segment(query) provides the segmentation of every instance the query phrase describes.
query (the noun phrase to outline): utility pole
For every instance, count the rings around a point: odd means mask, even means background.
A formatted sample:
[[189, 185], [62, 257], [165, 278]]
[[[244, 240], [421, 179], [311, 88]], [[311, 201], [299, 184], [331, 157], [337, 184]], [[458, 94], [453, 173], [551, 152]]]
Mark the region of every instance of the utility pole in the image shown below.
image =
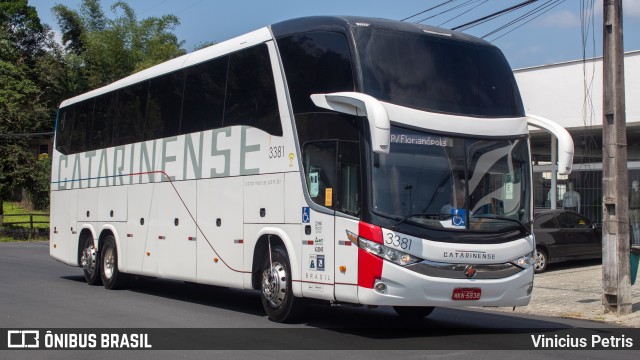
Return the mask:
[[630, 249], [627, 158], [627, 147], [625, 109], [624, 64], [622, 19], [622, 0], [604, 0], [603, 5], [604, 22], [603, 37], [603, 152], [603, 202], [604, 206], [603, 223], [603, 262], [602, 271], [604, 312], [619, 315], [631, 314], [632, 309], [630, 274]]

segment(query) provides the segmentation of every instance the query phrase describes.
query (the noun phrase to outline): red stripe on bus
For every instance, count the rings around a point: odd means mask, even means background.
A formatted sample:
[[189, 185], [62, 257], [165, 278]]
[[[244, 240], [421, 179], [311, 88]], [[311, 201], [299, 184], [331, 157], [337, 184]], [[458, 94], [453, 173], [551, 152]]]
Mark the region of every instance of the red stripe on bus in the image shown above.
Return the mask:
[[381, 279], [383, 264], [383, 260], [380, 258], [358, 247], [358, 286], [371, 289], [374, 287], [375, 281]]

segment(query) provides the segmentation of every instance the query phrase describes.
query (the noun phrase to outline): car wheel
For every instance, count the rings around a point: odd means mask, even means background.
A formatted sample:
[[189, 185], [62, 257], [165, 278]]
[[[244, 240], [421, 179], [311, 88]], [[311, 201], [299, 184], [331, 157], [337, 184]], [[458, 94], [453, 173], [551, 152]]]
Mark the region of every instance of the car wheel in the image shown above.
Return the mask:
[[540, 248], [536, 248], [535, 257], [535, 273], [541, 273], [545, 271], [546, 271], [548, 263], [548, 256], [545, 250], [544, 250]]
[[413, 320], [419, 320], [429, 315], [434, 311], [434, 307], [430, 306], [423, 307], [415, 306], [394, 306], [393, 308], [397, 315], [404, 319]]
[[101, 285], [101, 279], [98, 252], [94, 244], [94, 240], [89, 237], [84, 240], [84, 244], [83, 249], [81, 256], [80, 262], [83, 269], [85, 279], [88, 285]]
[[273, 248], [271, 256], [266, 253], [263, 269], [261, 285], [261, 298], [264, 310], [267, 314], [269, 319], [276, 322], [289, 322], [293, 321], [300, 316], [303, 310], [303, 299], [295, 297], [292, 290], [292, 284], [290, 264], [286, 250], [279, 246]]
[[100, 254], [101, 262], [101, 276], [103, 284], [106, 289], [112, 290], [124, 288], [127, 285], [129, 278], [128, 274], [120, 272], [118, 268], [118, 255], [114, 237], [112, 235], [108, 235], [105, 239]]

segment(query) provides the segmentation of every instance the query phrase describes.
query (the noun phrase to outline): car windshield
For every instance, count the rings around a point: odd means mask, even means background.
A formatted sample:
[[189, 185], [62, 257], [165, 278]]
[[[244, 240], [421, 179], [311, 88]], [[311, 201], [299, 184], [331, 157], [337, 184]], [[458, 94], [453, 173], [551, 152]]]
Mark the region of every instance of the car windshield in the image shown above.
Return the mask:
[[463, 138], [443, 136], [392, 126], [390, 154], [374, 154], [371, 167], [373, 187], [372, 195], [373, 211], [381, 215], [430, 227], [448, 228], [454, 230], [485, 230], [500, 231], [517, 227], [530, 222], [529, 149], [526, 137], [496, 140]]

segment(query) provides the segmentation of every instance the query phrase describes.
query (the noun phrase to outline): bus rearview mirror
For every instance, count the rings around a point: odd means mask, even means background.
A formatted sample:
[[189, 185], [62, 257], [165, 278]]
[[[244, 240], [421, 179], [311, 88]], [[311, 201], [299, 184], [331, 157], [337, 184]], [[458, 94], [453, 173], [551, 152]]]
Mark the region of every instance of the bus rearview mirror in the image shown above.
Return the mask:
[[557, 138], [558, 142], [558, 174], [563, 175], [567, 175], [571, 173], [574, 153], [574, 144], [571, 136], [565, 128], [553, 121], [536, 115], [526, 114], [528, 125], [546, 130]]
[[354, 92], [337, 92], [339, 93], [321, 94], [312, 94], [311, 98], [315, 105], [319, 107], [347, 114], [359, 116], [365, 116], [368, 120], [373, 152], [381, 154], [388, 154], [390, 147], [390, 123], [388, 114], [382, 103], [373, 97], [365, 94]]

